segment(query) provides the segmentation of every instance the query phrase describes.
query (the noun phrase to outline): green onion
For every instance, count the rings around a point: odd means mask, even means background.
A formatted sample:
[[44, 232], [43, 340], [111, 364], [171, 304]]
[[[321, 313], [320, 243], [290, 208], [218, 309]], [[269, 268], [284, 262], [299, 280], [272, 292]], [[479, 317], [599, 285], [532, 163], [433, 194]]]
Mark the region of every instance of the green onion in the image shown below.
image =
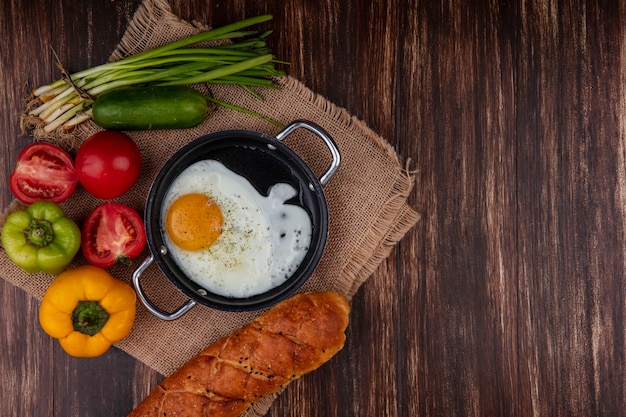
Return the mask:
[[[91, 108], [96, 98], [104, 92], [118, 87], [136, 85], [186, 85], [203, 83], [239, 85], [257, 99], [263, 98], [252, 87], [275, 88], [271, 78], [285, 75], [284, 71], [277, 69], [275, 64], [288, 64], [276, 59], [269, 50], [265, 41], [271, 30], [258, 35], [256, 31], [246, 30], [251, 26], [271, 20], [273, 15], [261, 15], [213, 29], [155, 48], [129, 56], [118, 61], [103, 64], [71, 74], [67, 73], [57, 61], [63, 76], [56, 81], [33, 90], [33, 98], [28, 107], [27, 116], [38, 120], [32, 124], [42, 128], [48, 134], [60, 128], [68, 130], [91, 118]], [[213, 98], [215, 104], [256, 116], [274, 123], [270, 118]], [[226, 40], [227, 44], [212, 46], [209, 43]]]

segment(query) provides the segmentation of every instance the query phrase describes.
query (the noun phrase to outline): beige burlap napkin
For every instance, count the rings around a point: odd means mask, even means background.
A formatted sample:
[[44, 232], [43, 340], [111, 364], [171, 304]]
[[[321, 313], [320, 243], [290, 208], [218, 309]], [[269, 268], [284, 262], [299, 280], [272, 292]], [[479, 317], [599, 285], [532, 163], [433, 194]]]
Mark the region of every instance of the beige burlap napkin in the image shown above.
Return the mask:
[[[340, 169], [324, 187], [330, 214], [329, 240], [320, 264], [302, 291], [333, 289], [350, 297], [388, 255], [395, 244], [419, 220], [419, 215], [405, 203], [412, 188], [412, 178], [389, 145], [360, 121], [290, 77], [277, 80], [280, 90], [262, 90], [265, 101], [258, 101], [237, 87], [227, 86], [211, 87], [213, 95], [219, 99], [257, 111], [286, 124], [297, 119], [305, 119], [321, 125], [335, 140], [343, 157]], [[164, 375], [168, 375], [203, 348], [220, 337], [249, 322], [259, 312], [233, 313], [217, 311], [198, 305], [180, 319], [173, 321], [161, 321], [140, 305], [134, 327], [130, 335], [117, 346]], [[186, 130], [130, 132], [142, 152], [142, 173], [135, 187], [117, 200], [143, 212], [149, 187], [164, 162], [185, 143], [204, 134], [224, 129], [244, 129], [275, 135], [280, 129], [262, 120], [227, 109], [219, 109], [198, 127]], [[174, 16], [165, 0], [146, 0], [136, 13], [112, 58], [117, 58], [166, 43], [195, 33], [201, 29], [200, 25], [187, 23]], [[153, 302], [165, 310], [172, 310], [187, 300], [167, 279], [156, 265], [152, 264], [142, 277], [142, 283]], [[305, 133], [296, 132], [285, 140], [320, 176], [326, 169], [332, 158], [322, 141]], [[53, 278], [43, 274], [28, 274], [14, 266], [2, 250], [0, 256], [0, 275], [39, 299]], [[81, 224], [88, 213], [103, 201], [90, 196], [79, 187], [71, 199], [62, 204], [67, 214]], [[81, 126], [71, 137], [54, 138], [69, 150], [75, 150], [82, 140], [100, 129], [94, 123], [88, 123]], [[110, 270], [113, 275], [129, 283], [135, 267], [148, 255], [147, 249], [131, 267], [116, 266]], [[254, 406], [248, 416], [265, 414], [273, 399], [268, 399]], [[75, 260], [73, 266], [86, 262], [80, 254]]]

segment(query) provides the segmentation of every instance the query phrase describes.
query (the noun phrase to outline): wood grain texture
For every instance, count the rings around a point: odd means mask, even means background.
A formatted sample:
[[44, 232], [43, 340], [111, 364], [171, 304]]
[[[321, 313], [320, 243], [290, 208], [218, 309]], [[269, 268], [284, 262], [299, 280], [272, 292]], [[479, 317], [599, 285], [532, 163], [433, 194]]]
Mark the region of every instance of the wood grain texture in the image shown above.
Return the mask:
[[[196, 20], [216, 26], [259, 13], [274, 13], [271, 47], [280, 57], [293, 63], [287, 71], [317, 92], [353, 113], [389, 141], [415, 173], [415, 189], [409, 200], [423, 217], [355, 296], [346, 346], [329, 364], [291, 384], [270, 409], [269, 416], [540, 416], [626, 416], [625, 353], [626, 183], [626, 4], [621, 1], [586, 1], [562, 2], [547, 0], [466, 2], [462, 0], [341, 2], [326, 0], [215, 1], [171, 0], [173, 10], [187, 21]], [[2, 280], [0, 290], [2, 330], [0, 340], [0, 403], [19, 416], [125, 416], [163, 377], [116, 349], [92, 361], [70, 359], [36, 324], [37, 302]], [[20, 136], [16, 117], [25, 84], [38, 85], [56, 76], [48, 46], [52, 44], [72, 70], [105, 61], [140, 1], [58, 2], [8, 0], [1, 4], [0, 78], [6, 82], [0, 101], [4, 151], [0, 157], [5, 182], [26, 138]], [[0, 193], [3, 206], [12, 199], [7, 186]]]
[[[418, 227], [416, 260], [421, 279], [418, 289], [418, 332], [424, 337], [418, 342], [417, 390], [420, 400], [417, 410], [418, 415], [516, 415], [517, 400], [516, 282], [517, 264], [515, 253], [516, 210], [514, 205], [516, 159], [515, 120], [511, 117], [515, 104], [513, 61], [515, 34], [511, 19], [514, 12], [498, 2], [491, 2], [487, 9], [449, 1], [443, 6], [426, 7], [407, 17], [409, 24], [420, 32], [413, 40], [407, 36], [408, 48], [416, 52], [405, 55], [404, 64], [407, 69], [415, 68], [414, 85], [406, 89], [399, 107], [404, 108], [416, 102], [417, 112], [403, 120], [399, 132], [414, 131], [418, 139], [406, 154], [417, 155], [418, 183], [418, 207], [422, 206], [425, 222]], [[436, 391], [437, 395], [425, 396], [420, 393]], [[407, 268], [405, 274], [411, 275], [412, 268]]]
[[624, 230], [623, 201], [615, 198], [623, 192], [618, 182], [624, 171], [623, 158], [619, 153], [624, 136], [618, 121], [624, 117], [623, 59], [624, 27], [624, 10], [619, 10], [616, 3], [581, 3], [577, 7], [531, 2], [520, 13], [520, 24], [531, 40], [520, 41], [518, 68], [520, 75], [517, 85], [520, 98], [517, 112], [519, 149], [518, 153], [519, 223], [518, 239], [520, 271], [518, 278], [521, 351], [523, 376], [526, 398], [533, 403], [535, 412], [562, 415], [618, 415], [625, 411], [624, 396]]

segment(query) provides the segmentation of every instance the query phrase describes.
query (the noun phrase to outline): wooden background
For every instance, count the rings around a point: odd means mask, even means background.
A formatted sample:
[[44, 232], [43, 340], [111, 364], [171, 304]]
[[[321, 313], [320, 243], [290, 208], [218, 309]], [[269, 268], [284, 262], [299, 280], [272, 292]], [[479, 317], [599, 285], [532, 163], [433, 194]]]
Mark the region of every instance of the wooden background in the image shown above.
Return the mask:
[[[288, 73], [361, 119], [390, 142], [416, 172], [416, 186], [409, 201], [424, 217], [355, 296], [346, 348], [321, 369], [291, 385], [270, 410], [269, 416], [620, 416], [626, 408], [625, 368], [626, 172], [626, 3], [622, 1], [465, 1], [461, 0], [347, 1], [313, 0], [232, 1], [172, 0], [173, 10], [185, 19], [220, 25], [267, 11], [275, 14], [272, 48], [278, 56], [293, 63]], [[37, 320], [38, 303], [22, 291], [0, 279], [0, 402], [5, 416], [124, 416], [163, 378], [116, 348], [93, 360], [71, 359], [40, 329]], [[36, 86], [58, 78], [48, 46], [53, 45], [69, 69], [76, 70], [105, 62], [140, 1], [3, 0], [0, 6], [1, 153], [0, 174], [5, 183], [19, 151], [29, 139], [19, 135], [17, 115], [26, 85]], [[8, 186], [0, 190], [0, 202], [4, 208], [12, 198]]]

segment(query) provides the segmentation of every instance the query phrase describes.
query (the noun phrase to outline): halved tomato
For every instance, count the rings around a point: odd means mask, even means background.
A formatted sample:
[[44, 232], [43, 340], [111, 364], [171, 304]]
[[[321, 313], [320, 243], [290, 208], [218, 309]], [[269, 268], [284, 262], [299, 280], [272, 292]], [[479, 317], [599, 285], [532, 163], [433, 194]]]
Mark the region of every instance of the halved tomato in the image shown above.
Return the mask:
[[46, 142], [36, 142], [26, 146], [18, 155], [17, 163], [10, 177], [10, 188], [17, 199], [26, 204], [41, 200], [57, 203], [64, 201], [72, 194], [78, 183], [78, 179], [72, 158], [65, 150], [54, 144]]
[[82, 252], [90, 264], [104, 268], [113, 267], [117, 262], [128, 264], [142, 252], [146, 245], [146, 234], [144, 225], [141, 217], [133, 208], [117, 202], [105, 202], [94, 209], [86, 218], [82, 228], [81, 244]]

